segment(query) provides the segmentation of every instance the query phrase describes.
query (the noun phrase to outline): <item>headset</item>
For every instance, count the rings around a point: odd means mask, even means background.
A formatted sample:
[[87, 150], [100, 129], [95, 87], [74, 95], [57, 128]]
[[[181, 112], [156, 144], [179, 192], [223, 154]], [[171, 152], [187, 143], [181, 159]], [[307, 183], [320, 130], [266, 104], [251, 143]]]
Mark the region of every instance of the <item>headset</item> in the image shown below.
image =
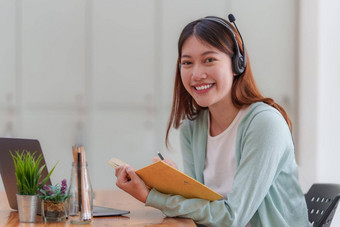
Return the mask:
[[[243, 54], [242, 54], [240, 49], [235, 35], [230, 25], [221, 19], [217, 17], [210, 16], [199, 19], [202, 21], [207, 20], [215, 22], [220, 24], [226, 28], [232, 36], [232, 39], [234, 43], [235, 47], [235, 53], [233, 57], [232, 58], [232, 62], [233, 72], [237, 75], [239, 75], [243, 73], [245, 69], [246, 65], [246, 54], [243, 39], [235, 23], [235, 18], [233, 14], [229, 14], [228, 17], [229, 21], [234, 24], [235, 27], [242, 40], [242, 44]], [[179, 71], [181, 68], [181, 64], [179, 64]]]

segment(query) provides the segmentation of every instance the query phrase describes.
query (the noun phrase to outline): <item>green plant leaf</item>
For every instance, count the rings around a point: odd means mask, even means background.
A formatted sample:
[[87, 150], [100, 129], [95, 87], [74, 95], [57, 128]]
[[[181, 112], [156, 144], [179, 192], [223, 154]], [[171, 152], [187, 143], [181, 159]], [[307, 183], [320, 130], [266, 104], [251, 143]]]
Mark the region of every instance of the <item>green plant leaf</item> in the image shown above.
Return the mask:
[[55, 168], [59, 162], [59, 160], [54, 166], [50, 172], [48, 174], [41, 182], [38, 187], [38, 188], [42, 188], [43, 186], [44, 185], [45, 185], [48, 179], [49, 179]]
[[[43, 158], [41, 153], [37, 158], [36, 156], [36, 152], [31, 153], [27, 150], [23, 150], [20, 153], [17, 149], [14, 154], [10, 151], [9, 151], [12, 157], [14, 163], [15, 169], [16, 180], [17, 180], [18, 193], [22, 195], [32, 195], [37, 194], [38, 189], [42, 187], [39, 183], [43, 169], [46, 168], [46, 164], [39, 168], [40, 163]], [[42, 183], [45, 184], [51, 175], [53, 171], [57, 164], [53, 168], [51, 172], [43, 179]]]

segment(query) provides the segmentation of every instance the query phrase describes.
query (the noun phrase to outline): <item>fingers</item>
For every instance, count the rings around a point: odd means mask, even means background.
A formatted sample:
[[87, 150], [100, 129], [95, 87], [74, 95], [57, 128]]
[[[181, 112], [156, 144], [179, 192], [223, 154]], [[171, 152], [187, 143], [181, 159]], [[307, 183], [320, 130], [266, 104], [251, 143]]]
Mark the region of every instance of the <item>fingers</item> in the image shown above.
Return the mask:
[[[116, 171], [115, 174], [117, 178], [116, 185], [121, 188], [122, 188], [124, 184], [125, 184], [131, 180], [131, 178], [127, 171], [127, 169], [130, 167], [126, 165], [122, 165], [124, 166], [121, 166], [117, 168], [116, 167]], [[130, 168], [132, 168], [131, 166]]]
[[120, 166], [116, 168], [115, 171], [115, 176], [118, 177], [118, 176], [122, 170], [123, 168], [123, 166]]
[[127, 166], [126, 168], [126, 172], [129, 178], [130, 178], [134, 183], [137, 177], [139, 178], [135, 172], [135, 169], [130, 166]]
[[161, 160], [158, 156], [155, 156], [152, 160], [153, 163], [157, 162]]
[[[162, 161], [175, 168], [178, 169], [176, 163], [170, 159], [168, 158], [166, 158], [163, 160]], [[152, 160], [153, 164], [154, 163], [162, 160], [157, 156], [155, 156]]]
[[146, 186], [142, 179], [138, 177], [138, 176], [135, 171], [131, 166], [125, 165], [117, 168], [116, 169], [116, 173], [115, 173], [117, 178], [116, 185], [123, 190], [142, 202], [145, 203], [148, 195], [150, 191]]
[[164, 162], [173, 167], [177, 169], [177, 166], [175, 162], [170, 159], [166, 158], [164, 161]]

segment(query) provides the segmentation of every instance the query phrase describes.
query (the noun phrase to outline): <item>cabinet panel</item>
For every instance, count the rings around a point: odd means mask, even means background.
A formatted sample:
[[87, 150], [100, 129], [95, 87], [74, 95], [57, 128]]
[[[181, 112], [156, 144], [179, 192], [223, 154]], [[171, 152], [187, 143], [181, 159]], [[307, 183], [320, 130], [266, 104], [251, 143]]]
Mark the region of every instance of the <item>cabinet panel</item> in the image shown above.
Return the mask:
[[55, 163], [59, 161], [55, 170], [51, 177], [53, 185], [65, 178], [69, 180], [71, 169], [71, 164], [73, 160], [72, 153], [72, 146], [77, 142], [77, 138], [79, 135], [78, 120], [78, 116], [76, 112], [71, 110], [50, 110], [24, 110], [22, 120], [22, 132], [19, 137], [38, 139], [40, 141], [47, 165], [49, 171], [55, 164]]
[[115, 187], [115, 181], [114, 170], [107, 162], [110, 158], [115, 157], [120, 159], [126, 162], [135, 168], [138, 169], [146, 165], [151, 164], [152, 159], [156, 154], [156, 150], [154, 146], [154, 138], [152, 122], [149, 120], [153, 117], [143, 111], [133, 109], [131, 110], [94, 110], [93, 123], [90, 134], [91, 139], [90, 166], [100, 167], [102, 168], [91, 168], [92, 175], [96, 177], [92, 180], [94, 188], [110, 188]]
[[154, 64], [159, 64], [155, 59], [155, 30], [154, 26], [155, 20], [155, 16], [154, 1], [146, 0], [135, 0], [131, 1], [93, 1], [93, 39], [92, 43], [93, 47], [93, 70], [94, 82], [93, 80], [94, 97], [94, 101], [101, 104], [112, 103], [142, 104], [153, 95], [154, 77]]
[[0, 109], [3, 105], [7, 105], [8, 99], [10, 97], [14, 98], [16, 94], [15, 83], [15, 39], [16, 41], [15, 34], [15, 1], [0, 1], [0, 29], [1, 33], [0, 38]]
[[22, 1], [22, 29], [21, 33], [22, 47], [22, 82], [23, 104], [71, 104], [76, 101], [75, 97], [80, 94], [84, 94], [85, 84], [84, 78], [85, 70], [85, 5], [86, 1], [80, 0], [67, 1], [69, 0], [53, 1], [36, 0], [38, 1]]
[[[4, 111], [0, 110], [0, 137], [2, 137], [6, 135], [6, 123], [5, 119], [6, 117], [6, 113]], [[4, 190], [4, 187], [1, 176], [0, 178], [0, 191]]]
[[7, 113], [6, 112], [0, 109], [0, 137], [5, 137], [6, 131], [6, 121], [7, 115], [6, 117]]

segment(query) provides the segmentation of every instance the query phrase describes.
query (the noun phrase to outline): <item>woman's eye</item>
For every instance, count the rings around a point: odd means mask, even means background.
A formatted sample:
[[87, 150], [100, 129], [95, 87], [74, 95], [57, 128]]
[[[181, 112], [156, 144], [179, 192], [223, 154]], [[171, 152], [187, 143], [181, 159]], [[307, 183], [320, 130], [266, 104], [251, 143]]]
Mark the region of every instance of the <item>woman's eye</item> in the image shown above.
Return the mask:
[[184, 61], [180, 64], [185, 65], [190, 65], [192, 63], [189, 61]]
[[215, 61], [215, 59], [213, 58], [208, 58], [204, 61], [208, 63]]

